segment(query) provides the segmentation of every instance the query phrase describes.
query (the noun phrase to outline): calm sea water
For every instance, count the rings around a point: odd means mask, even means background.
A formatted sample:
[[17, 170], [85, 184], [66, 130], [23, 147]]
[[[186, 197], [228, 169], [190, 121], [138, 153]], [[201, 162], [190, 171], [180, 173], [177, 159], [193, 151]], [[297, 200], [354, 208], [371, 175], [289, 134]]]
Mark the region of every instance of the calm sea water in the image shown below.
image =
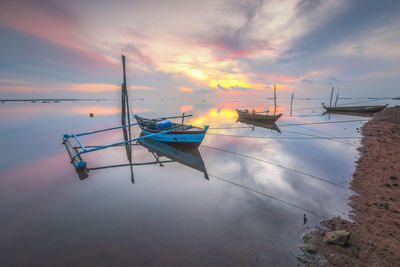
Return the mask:
[[[287, 100], [279, 100], [278, 112], [286, 113], [277, 123], [279, 131], [259, 127], [251, 128], [237, 121], [236, 107], [251, 107], [260, 111], [271, 105], [273, 100], [260, 99], [234, 100], [130, 99], [132, 112], [148, 117], [171, 116], [182, 112], [194, 114], [187, 122], [195, 125], [226, 129], [210, 129], [195, 158], [197, 163], [191, 167], [164, 156], [160, 160], [171, 161], [161, 165], [154, 162], [157, 154], [141, 146], [132, 146], [133, 163], [154, 163], [133, 166], [134, 184], [129, 166], [90, 170], [88, 179], [80, 180], [74, 170], [62, 141], [63, 134], [101, 129], [120, 125], [120, 105], [119, 101], [42, 103], [0, 103], [0, 120], [0, 215], [0, 257], [3, 266], [124, 266], [128, 265], [145, 266], [294, 266], [302, 233], [317, 225], [323, 217], [337, 216], [348, 217], [350, 210], [346, 203], [351, 191], [347, 189], [358, 156], [357, 147], [360, 141], [357, 129], [369, 118], [340, 115], [324, 115], [319, 103], [325, 100], [295, 100], [293, 116], [289, 116]], [[125, 147], [116, 147], [82, 156], [90, 168], [101, 167], [128, 163]], [[124, 138], [121, 129], [80, 138], [85, 145], [102, 145], [120, 141]], [[205, 173], [195, 166], [199, 162], [203, 162], [210, 180], [205, 179]], [[182, 151], [177, 150], [171, 154], [188, 159]], [[317, 124], [322, 122], [347, 121], [351, 122]], [[328, 139], [332, 137], [353, 137], [345, 139]], [[134, 137], [141, 132], [133, 127]], [[88, 117], [91, 111], [95, 117]]]

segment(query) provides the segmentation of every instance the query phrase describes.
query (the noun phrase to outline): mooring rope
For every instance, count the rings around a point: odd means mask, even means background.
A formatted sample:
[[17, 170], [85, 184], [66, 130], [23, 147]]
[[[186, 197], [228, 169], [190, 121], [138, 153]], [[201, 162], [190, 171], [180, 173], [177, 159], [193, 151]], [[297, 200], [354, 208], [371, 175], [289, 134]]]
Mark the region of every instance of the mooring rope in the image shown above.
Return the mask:
[[310, 174], [291, 168], [284, 166], [280, 164], [265, 160], [246, 155], [236, 152], [223, 149], [205, 145], [200, 146], [211, 149], [213, 149], [219, 151], [233, 154], [242, 157], [250, 159], [269, 164], [297, 173], [315, 179], [325, 182], [330, 184], [347, 190], [348, 188], [345, 186], [335, 183], [323, 178]]
[[[309, 125], [330, 124], [340, 123], [357, 122], [367, 121], [370, 119], [356, 119], [358, 120], [353, 120], [335, 121], [315, 122], [296, 123], [284, 124], [278, 124], [275, 126], [282, 127], [290, 126]], [[239, 126], [235, 127], [211, 127], [209, 128], [210, 130], [215, 129], [239, 129], [248, 128], [248, 126]]]
[[271, 136], [255, 136], [241, 135], [237, 135], [221, 134], [208, 132], [207, 134], [211, 135], [222, 136], [240, 138], [246, 138], [265, 139], [272, 139], [291, 140], [295, 140], [299, 139], [304, 140], [324, 140], [343, 139], [358, 139], [362, 137], [356, 137], [352, 136], [346, 137], [347, 136], [341, 137], [291, 137]]
[[306, 212], [310, 213], [316, 216], [318, 216], [322, 218], [327, 218], [329, 217], [320, 214], [307, 208], [301, 206], [288, 201], [283, 200], [262, 192], [254, 189], [247, 186], [236, 183], [217, 176], [212, 174], [209, 174], [209, 176], [219, 180], [236, 186], [247, 190], [260, 195], [274, 200], [285, 204], [302, 210]]

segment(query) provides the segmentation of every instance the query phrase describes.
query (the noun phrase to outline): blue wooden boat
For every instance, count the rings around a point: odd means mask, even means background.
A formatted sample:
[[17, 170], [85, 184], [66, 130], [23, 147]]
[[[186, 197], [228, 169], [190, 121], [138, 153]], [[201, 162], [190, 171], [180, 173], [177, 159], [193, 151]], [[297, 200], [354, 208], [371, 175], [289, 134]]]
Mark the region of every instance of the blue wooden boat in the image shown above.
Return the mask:
[[193, 147], [197, 148], [201, 143], [205, 136], [209, 126], [205, 126], [204, 128], [196, 127], [196, 126], [174, 123], [170, 121], [165, 118], [149, 119], [134, 115], [135, 118], [144, 135], [152, 135], [150, 138], [154, 140], [171, 144]]

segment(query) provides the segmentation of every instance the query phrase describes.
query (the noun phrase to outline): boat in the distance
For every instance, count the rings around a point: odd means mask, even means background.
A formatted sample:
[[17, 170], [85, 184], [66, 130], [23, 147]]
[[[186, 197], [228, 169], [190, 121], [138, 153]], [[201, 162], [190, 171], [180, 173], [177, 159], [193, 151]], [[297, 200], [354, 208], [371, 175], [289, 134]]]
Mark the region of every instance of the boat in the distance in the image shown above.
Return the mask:
[[236, 109], [239, 118], [244, 119], [250, 120], [256, 122], [268, 122], [273, 123], [277, 121], [282, 115], [282, 113], [278, 114], [270, 115], [269, 116], [268, 111], [261, 112], [257, 112], [254, 110], [253, 109], [251, 113], [248, 109]]
[[344, 106], [332, 107], [328, 107], [323, 104], [321, 105], [329, 112], [345, 112], [368, 113], [373, 113], [378, 112], [382, 110], [388, 106], [389, 105], [373, 106]]
[[151, 139], [162, 142], [179, 145], [193, 147], [197, 148], [203, 140], [209, 127], [208, 125], [202, 128], [190, 125], [186, 125], [182, 123], [175, 123], [170, 121], [169, 118], [182, 118], [182, 116], [165, 118], [150, 119], [141, 117], [137, 115], [134, 115], [135, 118], [144, 135], [151, 135]]

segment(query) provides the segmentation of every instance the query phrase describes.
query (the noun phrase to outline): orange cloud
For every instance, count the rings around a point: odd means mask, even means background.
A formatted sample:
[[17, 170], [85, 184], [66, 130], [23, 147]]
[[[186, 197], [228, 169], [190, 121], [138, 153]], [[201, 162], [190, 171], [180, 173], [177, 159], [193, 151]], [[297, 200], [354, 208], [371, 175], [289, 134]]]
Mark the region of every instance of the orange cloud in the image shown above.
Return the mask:
[[121, 86], [114, 85], [108, 84], [95, 84], [88, 83], [84, 84], [72, 84], [67, 88], [68, 90], [84, 92], [95, 92], [112, 91], [121, 90]]
[[180, 91], [188, 92], [192, 92], [194, 90], [192, 88], [184, 87], [180, 87], [180, 89], [179, 87]]
[[[84, 114], [94, 113], [95, 117], [97, 115], [110, 115], [117, 114], [121, 113], [121, 108], [117, 107], [113, 107], [95, 106], [86, 106], [84, 107], [76, 107], [70, 110], [71, 113]], [[132, 109], [131, 112], [137, 113], [148, 112], [152, 110], [150, 109], [141, 109], [137, 108], [139, 109]]]
[[181, 106], [180, 109], [181, 112], [185, 112], [193, 110], [193, 106]]
[[155, 88], [147, 86], [128, 86], [128, 89], [139, 90], [154, 90]]
[[19, 93], [49, 93], [51, 92], [47, 89], [34, 87], [24, 86], [3, 85], [2, 85], [0, 85], [0, 92]]

